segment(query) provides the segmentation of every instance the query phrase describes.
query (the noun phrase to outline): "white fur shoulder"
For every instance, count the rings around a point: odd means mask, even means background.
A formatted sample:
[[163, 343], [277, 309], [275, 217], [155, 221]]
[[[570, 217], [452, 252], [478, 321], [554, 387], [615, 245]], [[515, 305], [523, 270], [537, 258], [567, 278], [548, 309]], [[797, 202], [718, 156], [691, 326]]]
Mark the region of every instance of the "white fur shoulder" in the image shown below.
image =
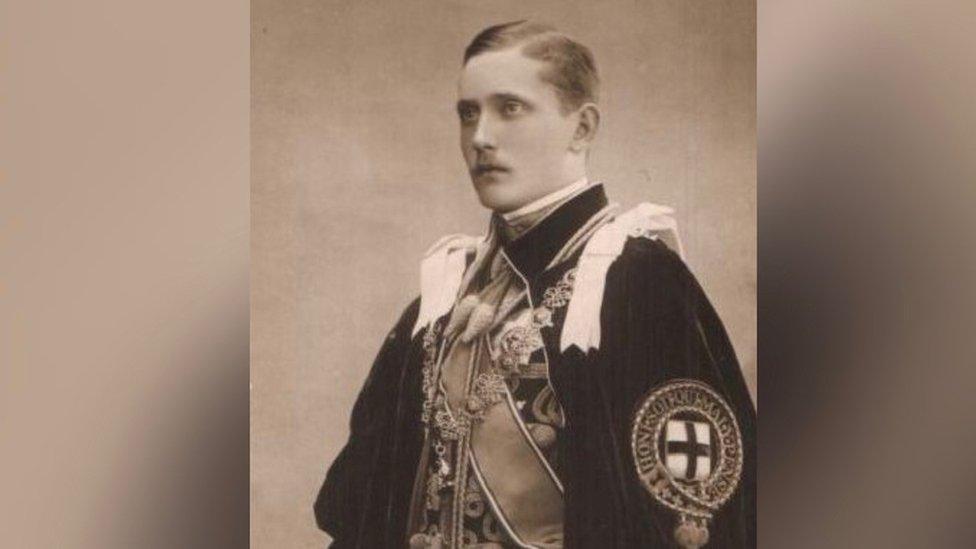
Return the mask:
[[600, 345], [600, 319], [607, 272], [610, 266], [621, 253], [628, 237], [642, 237], [652, 239], [660, 239], [681, 256], [682, 249], [672, 208], [649, 203], [642, 203], [634, 208], [619, 215], [612, 221], [601, 228], [589, 239], [583, 250], [577, 268], [573, 292], [560, 338], [560, 349], [564, 351], [575, 345], [585, 353], [590, 349], [598, 349]]
[[416, 335], [422, 328], [448, 312], [451, 308], [457, 296], [466, 266], [466, 256], [482, 242], [484, 238], [460, 234], [451, 234], [439, 240], [426, 251], [420, 270], [421, 301], [417, 320], [411, 334]]

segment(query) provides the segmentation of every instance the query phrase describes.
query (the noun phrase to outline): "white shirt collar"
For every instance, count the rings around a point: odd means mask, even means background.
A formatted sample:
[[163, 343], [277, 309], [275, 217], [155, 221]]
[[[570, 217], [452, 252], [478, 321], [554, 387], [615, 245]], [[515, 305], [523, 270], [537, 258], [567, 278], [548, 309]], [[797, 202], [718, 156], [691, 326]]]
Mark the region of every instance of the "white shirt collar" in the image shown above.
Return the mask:
[[513, 211], [501, 214], [502, 218], [507, 222], [511, 221], [547, 207], [575, 194], [582, 191], [590, 185], [589, 179], [586, 176], [534, 201]]

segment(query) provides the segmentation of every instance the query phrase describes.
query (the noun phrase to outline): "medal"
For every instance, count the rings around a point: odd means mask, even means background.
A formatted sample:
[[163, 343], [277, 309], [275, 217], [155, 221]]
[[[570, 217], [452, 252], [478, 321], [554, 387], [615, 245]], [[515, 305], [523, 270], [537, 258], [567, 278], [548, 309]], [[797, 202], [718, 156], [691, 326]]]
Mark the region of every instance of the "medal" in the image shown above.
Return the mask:
[[452, 470], [449, 460], [448, 449], [442, 442], [437, 441], [434, 446], [435, 456], [436, 454], [435, 468], [429, 476], [427, 481], [426, 500], [426, 505], [429, 510], [434, 511], [440, 508], [441, 496], [441, 492], [452, 484], [450, 478]]
[[708, 524], [714, 515], [730, 498], [739, 484], [743, 465], [741, 433], [732, 410], [720, 395], [702, 382], [691, 380], [673, 380], [649, 392], [644, 399], [635, 417], [632, 428], [632, 450], [637, 473], [644, 487], [659, 504], [676, 512], [678, 520], [674, 533], [675, 541], [684, 549], [697, 549], [704, 546], [709, 539]]

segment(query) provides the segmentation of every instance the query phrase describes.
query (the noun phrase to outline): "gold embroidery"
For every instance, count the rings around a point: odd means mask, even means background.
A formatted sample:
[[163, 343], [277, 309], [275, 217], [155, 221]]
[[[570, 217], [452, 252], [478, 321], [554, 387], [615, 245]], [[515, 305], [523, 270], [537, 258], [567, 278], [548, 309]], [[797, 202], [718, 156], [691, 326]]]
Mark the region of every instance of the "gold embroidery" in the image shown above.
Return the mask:
[[424, 355], [422, 371], [422, 391], [424, 395], [424, 399], [422, 405], [422, 421], [425, 425], [429, 424], [433, 407], [436, 390], [436, 380], [437, 358], [438, 347], [440, 331], [440, 323], [435, 322], [430, 325], [424, 335], [422, 345], [424, 351]]
[[[456, 410], [449, 410], [445, 396], [438, 388], [442, 365], [441, 349], [445, 335], [441, 331], [442, 323], [432, 323], [423, 337], [422, 393], [423, 397], [421, 418], [431, 439], [434, 452], [434, 461], [428, 475], [426, 486], [426, 508], [430, 511], [450, 512], [452, 527], [445, 526], [444, 534], [429, 537], [424, 540], [451, 543], [452, 536], [467, 539], [475, 533], [463, 528], [463, 517], [484, 514], [487, 507], [479, 491], [466, 491], [467, 465], [466, 456], [467, 441], [474, 424], [482, 420], [487, 410], [506, 399], [509, 382], [516, 382], [524, 371], [528, 373], [531, 355], [545, 346], [540, 329], [551, 326], [554, 309], [565, 306], [571, 297], [575, 271], [570, 269], [557, 284], [545, 291], [541, 306], [532, 311], [528, 325], [513, 326], [502, 335], [498, 353], [493, 353], [487, 370], [475, 375], [464, 405]], [[550, 426], [540, 426], [536, 433], [545, 447], [551, 445], [555, 439], [555, 431]], [[452, 488], [456, 489], [449, 511], [443, 505], [443, 495]], [[500, 539], [500, 534], [493, 531], [485, 534], [486, 539]], [[498, 525], [492, 522], [485, 525], [486, 529], [496, 530]]]
[[575, 279], [575, 269], [569, 269], [558, 283], [545, 291], [541, 306], [532, 311], [528, 324], [517, 325], [507, 329], [501, 336], [493, 357], [497, 368], [509, 376], [518, 376], [528, 370], [531, 354], [545, 346], [540, 329], [553, 326], [552, 317], [555, 309], [565, 306], [570, 300]]
[[661, 504], [677, 512], [680, 521], [673, 535], [681, 547], [696, 548], [708, 542], [708, 521], [725, 504], [735, 491], [741, 478], [743, 459], [741, 434], [734, 414], [729, 406], [719, 394], [703, 383], [693, 380], [673, 380], [651, 391], [645, 398], [633, 422], [631, 443], [635, 467], [645, 489]]
[[569, 301], [572, 295], [573, 285], [575, 281], [576, 268], [566, 272], [564, 277], [553, 287], [546, 290], [543, 295], [543, 306], [550, 310], [556, 309], [565, 306]]
[[544, 345], [541, 334], [541, 328], [552, 325], [553, 309], [564, 306], [570, 299], [576, 270], [570, 269], [556, 285], [546, 290], [542, 305], [533, 312], [529, 326], [514, 326], [503, 334], [497, 356], [488, 370], [477, 375], [464, 407], [453, 413], [448, 409], [442, 395], [437, 395], [436, 381], [438, 374], [437, 354], [438, 324], [434, 324], [424, 339], [425, 357], [423, 375], [423, 389], [425, 397], [422, 417], [425, 423], [430, 423], [431, 413], [440, 438], [454, 442], [469, 433], [473, 423], [479, 421], [490, 407], [503, 400], [507, 389], [505, 379], [511, 377], [518, 377], [522, 369], [528, 367], [532, 353]]

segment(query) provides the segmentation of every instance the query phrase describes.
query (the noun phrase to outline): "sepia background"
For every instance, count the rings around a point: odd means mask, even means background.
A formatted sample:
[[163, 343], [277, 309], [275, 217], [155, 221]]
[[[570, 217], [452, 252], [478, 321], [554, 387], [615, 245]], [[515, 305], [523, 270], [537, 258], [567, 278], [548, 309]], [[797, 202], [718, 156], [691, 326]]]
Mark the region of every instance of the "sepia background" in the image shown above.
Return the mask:
[[[264, 490], [260, 511], [248, 506], [248, 218], [249, 6], [238, 1], [2, 0], [0, 6], [0, 323], [0, 548], [223, 548], [256, 547], [322, 547], [325, 538], [313, 532], [308, 504], [335, 437], [345, 424], [321, 419], [348, 402], [301, 405], [294, 395], [277, 399], [297, 423], [310, 422], [309, 430], [268, 441], [268, 418], [255, 409], [251, 477]], [[970, 547], [976, 537], [972, 511], [976, 454], [976, 377], [971, 328], [976, 325], [976, 137], [972, 90], [976, 88], [976, 3], [959, 0], [863, 0], [769, 0], [758, 4], [759, 356], [760, 429], [759, 547], [834, 547]], [[254, 227], [254, 293], [276, 291], [261, 279], [274, 270], [256, 253], [289, 239], [262, 238]], [[267, 373], [269, 352], [254, 358], [254, 378], [289, 377], [288, 370]], [[687, 4], [723, 9], [717, 0], [687, 0]], [[399, 257], [395, 245], [382, 253]]]
[[252, 386], [251, 541], [253, 547], [320, 547], [327, 537], [315, 528], [311, 506], [327, 468], [346, 439], [349, 412], [383, 338], [418, 290], [418, 262], [427, 246], [446, 233], [483, 233], [489, 215], [477, 202], [460, 154], [454, 104], [462, 51], [473, 36], [487, 25], [528, 17], [550, 22], [592, 48], [601, 74], [603, 122], [591, 160], [591, 177], [606, 182], [611, 199], [629, 207], [646, 200], [675, 207], [688, 262], [725, 322], [754, 396], [756, 375], [756, 218], [755, 5], [753, 1], [575, 2], [345, 2], [256, 0], [252, 5]]

